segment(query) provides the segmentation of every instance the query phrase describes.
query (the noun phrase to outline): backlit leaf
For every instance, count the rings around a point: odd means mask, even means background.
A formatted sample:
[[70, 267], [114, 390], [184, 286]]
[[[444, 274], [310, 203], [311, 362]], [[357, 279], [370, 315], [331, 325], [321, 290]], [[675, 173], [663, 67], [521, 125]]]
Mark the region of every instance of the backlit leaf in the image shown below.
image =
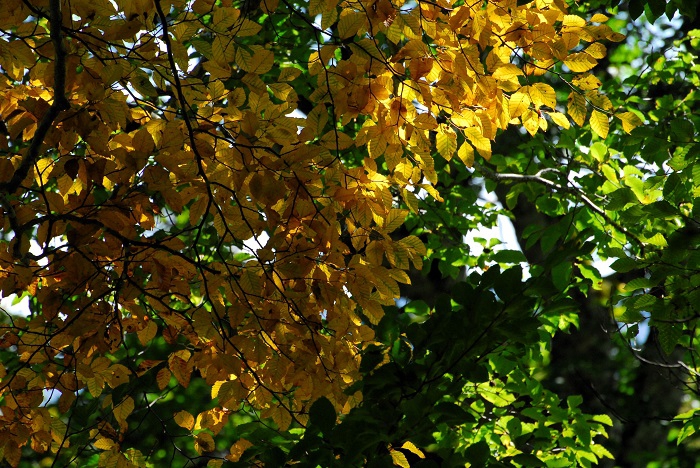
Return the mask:
[[582, 126], [585, 121], [587, 113], [586, 103], [585, 98], [576, 92], [572, 92], [568, 97], [568, 101], [567, 112], [572, 119], [577, 125]]
[[592, 69], [598, 62], [590, 55], [584, 52], [570, 54], [563, 62], [566, 66], [573, 72], [577, 73], [586, 72]]
[[590, 122], [592, 130], [599, 136], [604, 139], [606, 138], [608, 133], [609, 127], [609, 119], [607, 115], [600, 112], [596, 110], [593, 110], [590, 118]]

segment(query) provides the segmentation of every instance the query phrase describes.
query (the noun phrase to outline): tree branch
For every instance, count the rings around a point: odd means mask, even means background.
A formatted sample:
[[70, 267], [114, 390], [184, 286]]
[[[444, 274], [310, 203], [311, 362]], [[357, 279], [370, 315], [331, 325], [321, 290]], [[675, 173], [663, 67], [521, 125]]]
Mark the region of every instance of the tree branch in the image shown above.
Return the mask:
[[[62, 111], [71, 108], [65, 93], [66, 75], [66, 58], [67, 54], [63, 44], [63, 40], [61, 32], [62, 22], [61, 0], [49, 0], [49, 19], [50, 37], [55, 50], [54, 69], [54, 97], [53, 102], [48, 111], [42, 118], [36, 130], [31, 143], [21, 163], [14, 173], [11, 179], [7, 182], [0, 183], [0, 191], [10, 195], [15, 192], [28, 174], [30, 169], [37, 159], [40, 153], [40, 148], [54, 121]], [[7, 200], [3, 200], [4, 204], [8, 206]]]
[[533, 175], [529, 175], [513, 173], [498, 173], [476, 162], [473, 166], [480, 171], [486, 178], [496, 181], [500, 181], [509, 180], [518, 183], [534, 182], [545, 186], [555, 191], [572, 194], [584, 204], [596, 213], [603, 217], [606, 221], [636, 243], [640, 248], [641, 254], [644, 255], [645, 246], [639, 237], [629, 231], [608, 215], [605, 210], [594, 203], [587, 195], [577, 188], [566, 185], [561, 185], [542, 176], [550, 172], [560, 172], [556, 169], [552, 168], [546, 168], [539, 171]]

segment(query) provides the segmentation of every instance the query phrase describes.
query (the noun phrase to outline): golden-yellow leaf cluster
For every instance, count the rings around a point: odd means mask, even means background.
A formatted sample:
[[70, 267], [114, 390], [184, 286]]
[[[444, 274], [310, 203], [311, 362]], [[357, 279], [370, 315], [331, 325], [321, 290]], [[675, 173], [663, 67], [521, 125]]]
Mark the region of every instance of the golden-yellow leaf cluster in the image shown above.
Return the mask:
[[[59, 408], [67, 412], [83, 391], [102, 402], [103, 423], [94, 431], [94, 445], [105, 464], [127, 463], [120, 446], [136, 408], [148, 403], [136, 394], [112, 401], [112, 390], [150, 375], [158, 392], [202, 378], [211, 388], [218, 407], [196, 415], [182, 410], [173, 416], [177, 426], [196, 432], [194, 443], [199, 454], [211, 451], [229, 413], [245, 402], [283, 428], [303, 421], [310, 402], [323, 395], [345, 413], [362, 397], [343, 392], [359, 375], [359, 352], [375, 339], [372, 330], [409, 280], [406, 270], [421, 268], [426, 249], [416, 236], [403, 237], [399, 229], [410, 212], [420, 215], [421, 192], [440, 200], [434, 158], [457, 159], [471, 167], [477, 155], [490, 159], [492, 139], [510, 124], [521, 124], [532, 134], [547, 128], [547, 115], [556, 126], [570, 125], [546, 72], [565, 65], [573, 74], [588, 72], [607, 51], [600, 40], [620, 40], [597, 14], [590, 23], [567, 12], [564, 2], [500, 0], [473, 3], [336, 0], [303, 3], [263, 2], [256, 11], [242, 11], [230, 0], [2, 0], [0, 28], [12, 32], [0, 41], [0, 108], [2, 157], [0, 168], [4, 229], [15, 237], [0, 244], [0, 291], [3, 296], [26, 293], [35, 298], [31, 317], [2, 326], [2, 346], [17, 353], [17, 367], [2, 371], [0, 434], [7, 462], [16, 467], [27, 440], [34, 451], [56, 451], [66, 435], [56, 416], [41, 406], [44, 389], [60, 391]], [[607, 134], [609, 102], [596, 91], [600, 83], [587, 74], [574, 78], [566, 112], [577, 125], [584, 124], [589, 103], [595, 106], [590, 125], [602, 138]], [[284, 15], [303, 19], [314, 39], [303, 59], [271, 38], [271, 20]], [[145, 349], [156, 340], [169, 351], [153, 359], [122, 365], [109, 359], [130, 347]], [[230, 459], [236, 461], [249, 442], [242, 439], [231, 448]], [[627, 129], [637, 125], [634, 115], [618, 114]], [[391, 452], [397, 465], [405, 465], [401, 452]]]

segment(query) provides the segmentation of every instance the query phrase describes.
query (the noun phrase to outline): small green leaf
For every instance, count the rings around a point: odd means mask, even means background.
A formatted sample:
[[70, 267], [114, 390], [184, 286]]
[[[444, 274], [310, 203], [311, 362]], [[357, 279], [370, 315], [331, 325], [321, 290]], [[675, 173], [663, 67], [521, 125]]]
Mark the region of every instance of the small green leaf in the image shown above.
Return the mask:
[[499, 263], [509, 263], [513, 264], [517, 263], [526, 262], [527, 260], [522, 252], [517, 250], [500, 250], [492, 256], [493, 260]]

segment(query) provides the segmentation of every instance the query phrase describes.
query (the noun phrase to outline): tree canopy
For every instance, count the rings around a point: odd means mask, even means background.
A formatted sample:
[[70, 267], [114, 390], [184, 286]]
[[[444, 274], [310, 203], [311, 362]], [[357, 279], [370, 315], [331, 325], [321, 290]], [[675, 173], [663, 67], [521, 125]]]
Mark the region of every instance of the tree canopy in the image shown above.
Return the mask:
[[[700, 269], [699, 30], [693, 29], [696, 5], [690, 0], [570, 3], [564, 0], [313, 0], [3, 0], [0, 10], [0, 296], [23, 304], [21, 313], [3, 309], [0, 320], [0, 462], [12, 466], [370, 466], [374, 467], [487, 466], [688, 466], [700, 455], [699, 368]], [[494, 231], [507, 217], [516, 231], [510, 248]]]

